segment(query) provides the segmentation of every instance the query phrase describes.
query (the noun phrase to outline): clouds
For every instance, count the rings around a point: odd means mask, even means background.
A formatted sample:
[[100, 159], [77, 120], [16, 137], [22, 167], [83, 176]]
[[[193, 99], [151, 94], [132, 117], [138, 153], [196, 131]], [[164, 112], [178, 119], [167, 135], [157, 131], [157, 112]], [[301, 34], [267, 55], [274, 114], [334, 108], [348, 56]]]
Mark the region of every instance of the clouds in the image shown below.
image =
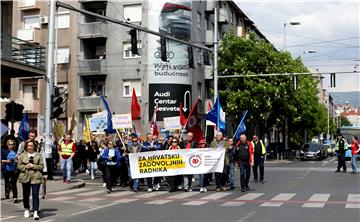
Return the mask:
[[[308, 67], [318, 68], [321, 72], [334, 71], [353, 71], [355, 63], [360, 63], [360, 61], [355, 61], [356, 58], [360, 58], [360, 2], [343, 0], [341, 1], [297, 1], [293, 0], [287, 1], [259, 1], [239, 0], [237, 2], [239, 6], [255, 23], [258, 27], [265, 35], [279, 50], [283, 50], [284, 24], [293, 21], [302, 23], [296, 26], [286, 25], [286, 50], [290, 51], [294, 57], [300, 56]], [[329, 89], [332, 91], [360, 91], [359, 86], [359, 74], [339, 75], [337, 89]], [[309, 54], [308, 50], [315, 50], [316, 54]], [[325, 82], [329, 82], [326, 77]]]

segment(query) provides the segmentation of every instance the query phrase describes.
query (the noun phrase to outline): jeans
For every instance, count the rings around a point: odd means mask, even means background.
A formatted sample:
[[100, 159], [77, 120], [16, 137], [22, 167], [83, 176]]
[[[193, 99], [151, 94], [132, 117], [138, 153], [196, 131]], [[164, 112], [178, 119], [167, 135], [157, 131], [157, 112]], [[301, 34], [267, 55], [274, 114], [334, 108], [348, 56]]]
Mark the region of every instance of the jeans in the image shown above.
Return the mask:
[[200, 174], [199, 176], [199, 180], [200, 188], [202, 188], [206, 187], [206, 183], [205, 178], [206, 178], [206, 174]]
[[353, 154], [352, 157], [351, 162], [352, 170], [353, 172], [357, 172], [357, 158], [359, 158], [360, 156], [359, 154]]
[[40, 185], [42, 184], [31, 184], [29, 181], [28, 183], [24, 183], [22, 184], [23, 192], [23, 205], [25, 209], [30, 209], [29, 199], [30, 195], [30, 191], [32, 191], [32, 199], [33, 211], [39, 211], [39, 195]]
[[69, 159], [61, 159], [61, 170], [63, 171], [63, 175], [64, 179], [69, 180], [71, 180], [71, 173], [73, 166], [72, 158], [67, 158]]
[[91, 160], [90, 165], [90, 173], [91, 177], [95, 177], [96, 172], [97, 168], [97, 164], [96, 161], [92, 162]]
[[228, 167], [228, 180], [227, 182], [229, 187], [232, 187], [234, 184], [233, 179], [234, 181], [234, 176], [235, 166], [234, 162], [230, 162], [230, 165]]
[[184, 176], [183, 180], [185, 189], [191, 188], [193, 175], [184, 175]]
[[248, 187], [250, 176], [250, 166], [248, 162], [244, 161], [243, 162], [239, 162], [240, 176], [240, 180], [241, 188], [244, 189], [247, 187]]
[[259, 167], [260, 175], [260, 181], [263, 181], [264, 179], [264, 157], [259, 157], [261, 158], [254, 158], [254, 164], [253, 169], [254, 181], [258, 181], [259, 177], [258, 179], [258, 169]]
[[10, 194], [10, 190], [13, 194], [13, 198], [17, 198], [18, 194], [17, 189], [17, 185], [16, 185], [18, 177], [18, 174], [16, 170], [12, 172], [7, 171], [3, 171], [3, 175], [5, 182], [5, 194], [6, 198], [9, 198]]
[[346, 165], [345, 154], [338, 154], [338, 165], [337, 169], [339, 172], [342, 167], [344, 172], [345, 170], [346, 172]]

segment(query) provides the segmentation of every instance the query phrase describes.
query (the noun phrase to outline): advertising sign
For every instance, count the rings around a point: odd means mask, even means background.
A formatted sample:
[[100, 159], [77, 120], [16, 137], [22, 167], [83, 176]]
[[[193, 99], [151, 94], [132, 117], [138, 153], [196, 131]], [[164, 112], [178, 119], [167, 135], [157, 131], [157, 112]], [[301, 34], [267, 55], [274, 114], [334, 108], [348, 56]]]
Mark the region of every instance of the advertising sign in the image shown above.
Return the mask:
[[225, 153], [225, 148], [204, 148], [202, 149], [190, 149], [168, 150], [157, 151], [153, 152], [133, 153], [129, 154], [131, 176], [135, 179], [138, 178], [157, 177], [178, 175], [197, 174], [203, 174], [215, 172], [223, 172]]
[[114, 115], [112, 116], [113, 126], [114, 129], [127, 129], [132, 128], [132, 121], [131, 114], [117, 114], [119, 115]]
[[[162, 122], [164, 117], [171, 117], [177, 115], [180, 104], [180, 102], [185, 103], [183, 94], [187, 93], [189, 101], [191, 98], [191, 87], [192, 79], [189, 66], [189, 53], [188, 46], [171, 40], [166, 40], [166, 47], [167, 63], [161, 60], [160, 36], [148, 35], [148, 59], [147, 64], [149, 88], [149, 122], [153, 115], [155, 104], [159, 106], [157, 120]], [[179, 39], [187, 41], [191, 40], [192, 9], [192, 5], [191, 1], [173, 1], [160, 0], [156, 1], [149, 1], [148, 21], [152, 21], [148, 25], [150, 30], [173, 36]], [[176, 107], [177, 111], [173, 111]], [[161, 100], [165, 103], [160, 103]]]

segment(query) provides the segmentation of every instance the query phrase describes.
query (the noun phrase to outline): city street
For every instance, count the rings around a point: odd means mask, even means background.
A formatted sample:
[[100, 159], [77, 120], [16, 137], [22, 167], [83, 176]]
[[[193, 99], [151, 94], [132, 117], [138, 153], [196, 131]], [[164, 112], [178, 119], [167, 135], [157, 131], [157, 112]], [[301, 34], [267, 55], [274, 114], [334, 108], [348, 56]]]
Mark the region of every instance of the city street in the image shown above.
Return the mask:
[[[116, 187], [114, 192], [109, 194], [101, 187], [101, 183], [89, 183], [82, 188], [49, 193], [46, 200], [41, 200], [41, 221], [360, 221], [360, 182], [359, 175], [353, 175], [348, 172], [352, 169], [347, 161], [348, 173], [334, 173], [337, 163], [336, 158], [332, 157], [322, 161], [275, 161], [266, 163], [264, 184], [250, 182], [251, 192], [241, 193], [239, 189], [238, 174], [236, 178], [235, 190], [224, 192], [215, 192], [214, 184], [208, 188], [208, 193], [198, 193], [199, 188], [196, 182], [192, 192], [185, 192], [169, 193], [166, 189], [151, 193], [147, 193], [145, 189], [138, 193], [131, 192], [124, 188]], [[8, 201], [2, 201], [2, 221], [23, 221], [23, 212], [22, 203], [14, 204]]]

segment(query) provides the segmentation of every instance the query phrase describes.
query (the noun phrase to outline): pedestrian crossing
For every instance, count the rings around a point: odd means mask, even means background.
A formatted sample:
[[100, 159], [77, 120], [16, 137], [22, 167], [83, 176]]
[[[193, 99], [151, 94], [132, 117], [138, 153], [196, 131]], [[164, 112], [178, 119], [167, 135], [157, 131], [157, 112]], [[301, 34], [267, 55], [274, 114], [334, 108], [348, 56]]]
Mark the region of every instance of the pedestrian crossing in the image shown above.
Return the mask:
[[158, 191], [150, 193], [135, 193], [130, 191], [120, 190], [115, 190], [109, 194], [103, 189], [97, 189], [81, 188], [79, 189], [49, 193], [47, 200], [52, 201], [75, 202], [101, 204], [105, 202], [110, 202], [123, 204], [139, 202], [146, 205], [161, 205], [174, 204], [184, 206], [199, 206], [207, 204], [214, 203], [224, 207], [238, 207], [246, 205], [255, 205], [264, 208], [268, 208], [281, 207], [289, 205], [296, 205], [302, 208], [322, 208], [333, 205], [343, 206], [349, 209], [360, 209], [360, 194], [345, 194], [341, 197], [338, 195], [333, 195], [338, 199], [333, 201], [331, 193], [316, 193], [307, 195], [304, 199], [304, 194], [294, 193], [289, 193], [267, 194], [254, 192], [242, 193], [238, 191], [198, 193], [200, 192], [184, 192], [170, 193], [166, 191]]

